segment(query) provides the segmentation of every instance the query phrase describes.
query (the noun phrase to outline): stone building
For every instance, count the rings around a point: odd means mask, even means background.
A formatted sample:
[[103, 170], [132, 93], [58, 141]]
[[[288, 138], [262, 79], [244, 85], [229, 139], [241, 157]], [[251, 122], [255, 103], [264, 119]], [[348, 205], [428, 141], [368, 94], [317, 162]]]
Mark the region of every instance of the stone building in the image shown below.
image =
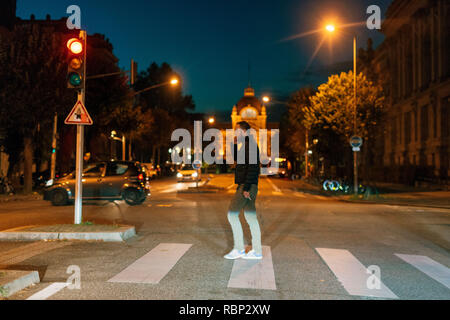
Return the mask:
[[[262, 98], [260, 98], [255, 95], [255, 90], [249, 86], [244, 91], [244, 96], [233, 106], [231, 114], [231, 122], [224, 122], [215, 124], [214, 127], [221, 130], [225, 147], [226, 137], [226, 130], [236, 130], [237, 123], [244, 121], [248, 122], [252, 128], [256, 131], [257, 136], [255, 137], [257, 142], [259, 143], [259, 129], [267, 129], [267, 146], [260, 146], [261, 152], [270, 156], [271, 152], [271, 130], [279, 129], [279, 123], [273, 122], [268, 122], [268, 117], [265, 104], [262, 102]], [[220, 155], [226, 155], [225, 150], [223, 150]]]
[[382, 29], [386, 37], [385, 41], [377, 50], [375, 61], [378, 72], [384, 80], [385, 88], [388, 97], [389, 111], [385, 127], [383, 161], [385, 167], [405, 167], [414, 168], [413, 180], [433, 180], [448, 183], [449, 172], [450, 134], [450, 114], [449, 110], [450, 98], [450, 2], [446, 0], [394, 0], [388, 10]]

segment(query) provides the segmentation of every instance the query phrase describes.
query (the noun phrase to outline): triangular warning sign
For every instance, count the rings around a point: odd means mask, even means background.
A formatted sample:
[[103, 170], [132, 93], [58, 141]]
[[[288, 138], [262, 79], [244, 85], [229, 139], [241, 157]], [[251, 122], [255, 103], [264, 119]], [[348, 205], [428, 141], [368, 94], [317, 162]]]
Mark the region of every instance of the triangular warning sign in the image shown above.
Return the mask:
[[82, 101], [78, 101], [65, 121], [65, 124], [70, 125], [93, 125], [93, 122]]

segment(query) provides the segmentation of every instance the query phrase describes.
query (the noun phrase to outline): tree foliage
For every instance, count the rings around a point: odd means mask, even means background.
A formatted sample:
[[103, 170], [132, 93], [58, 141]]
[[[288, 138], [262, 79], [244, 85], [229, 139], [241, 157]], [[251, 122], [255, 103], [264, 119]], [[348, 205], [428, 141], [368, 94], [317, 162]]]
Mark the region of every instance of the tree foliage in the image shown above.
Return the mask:
[[317, 93], [310, 99], [311, 105], [303, 107], [304, 118], [303, 125], [308, 129], [315, 128], [331, 129], [347, 141], [352, 136], [355, 134], [359, 135], [366, 139], [370, 137], [381, 118], [385, 109], [384, 98], [383, 92], [381, 87], [370, 82], [366, 78], [362, 73], [357, 76], [357, 93], [356, 132], [354, 132], [354, 89], [353, 72], [348, 72], [330, 76], [327, 83], [320, 85]]

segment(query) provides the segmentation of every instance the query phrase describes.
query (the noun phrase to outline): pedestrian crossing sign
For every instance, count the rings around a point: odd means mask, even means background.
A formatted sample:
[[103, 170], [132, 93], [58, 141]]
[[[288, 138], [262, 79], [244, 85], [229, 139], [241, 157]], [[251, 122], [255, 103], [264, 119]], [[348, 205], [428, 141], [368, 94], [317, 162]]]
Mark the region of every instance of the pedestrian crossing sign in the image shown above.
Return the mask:
[[65, 124], [70, 125], [93, 125], [93, 121], [88, 112], [82, 101], [78, 100], [68, 117], [66, 118], [65, 123]]

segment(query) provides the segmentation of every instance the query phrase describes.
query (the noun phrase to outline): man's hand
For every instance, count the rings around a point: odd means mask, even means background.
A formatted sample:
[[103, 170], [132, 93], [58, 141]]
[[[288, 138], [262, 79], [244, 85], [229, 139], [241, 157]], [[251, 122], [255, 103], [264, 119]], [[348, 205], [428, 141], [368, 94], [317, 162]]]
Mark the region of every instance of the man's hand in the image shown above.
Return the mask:
[[247, 200], [252, 200], [249, 192], [245, 191], [243, 193], [244, 198], [249, 199]]

